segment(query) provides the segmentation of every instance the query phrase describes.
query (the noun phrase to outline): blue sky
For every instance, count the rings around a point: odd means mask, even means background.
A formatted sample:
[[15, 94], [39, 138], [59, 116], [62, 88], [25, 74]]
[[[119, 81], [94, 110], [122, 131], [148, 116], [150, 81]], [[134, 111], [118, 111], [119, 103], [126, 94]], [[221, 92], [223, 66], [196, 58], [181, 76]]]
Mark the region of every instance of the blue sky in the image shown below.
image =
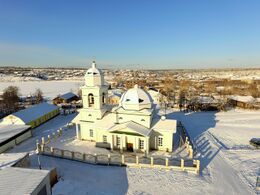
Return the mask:
[[72, 66], [79, 67], [88, 66], [94, 57], [101, 68], [146, 68], [155, 69], [164, 68], [195, 68], [248, 67], [260, 67], [260, 0], [254, 0], [177, 0], [97, 0], [74, 1], [56, 0], [30, 0], [18, 1], [10, 0], [0, 0], [0, 65], [37, 66]]

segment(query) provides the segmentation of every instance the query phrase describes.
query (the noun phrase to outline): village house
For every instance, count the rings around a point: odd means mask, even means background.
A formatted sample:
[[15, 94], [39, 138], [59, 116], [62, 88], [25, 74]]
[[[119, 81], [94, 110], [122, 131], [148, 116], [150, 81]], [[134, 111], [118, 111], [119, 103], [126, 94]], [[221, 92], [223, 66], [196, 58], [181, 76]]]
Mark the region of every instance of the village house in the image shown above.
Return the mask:
[[57, 97], [52, 100], [53, 104], [58, 105], [56, 104], [67, 103], [71, 103], [73, 101], [78, 101], [79, 99], [79, 97], [75, 94], [71, 92], [67, 92], [69, 93], [66, 93], [62, 95], [57, 96]]
[[102, 71], [96, 68], [95, 62], [93, 62], [91, 68], [87, 70], [85, 77], [85, 85], [81, 87], [82, 93], [83, 107], [73, 121], [76, 125], [76, 133], [79, 140], [93, 141], [96, 142], [96, 146], [107, 148], [114, 150], [141, 152], [149, 153], [150, 150], [161, 150], [171, 152], [173, 151], [173, 137], [176, 132], [177, 125], [177, 121], [160, 117], [157, 113], [151, 97], [148, 93], [137, 85], [125, 92], [122, 96], [118, 105], [111, 108], [107, 103], [108, 97], [108, 87], [104, 83], [104, 77]]
[[251, 96], [241, 96], [237, 95], [235, 96], [236, 95], [228, 97], [228, 100], [229, 104], [233, 106], [233, 107], [237, 107], [247, 109], [252, 109], [254, 108], [255, 98], [254, 98]]

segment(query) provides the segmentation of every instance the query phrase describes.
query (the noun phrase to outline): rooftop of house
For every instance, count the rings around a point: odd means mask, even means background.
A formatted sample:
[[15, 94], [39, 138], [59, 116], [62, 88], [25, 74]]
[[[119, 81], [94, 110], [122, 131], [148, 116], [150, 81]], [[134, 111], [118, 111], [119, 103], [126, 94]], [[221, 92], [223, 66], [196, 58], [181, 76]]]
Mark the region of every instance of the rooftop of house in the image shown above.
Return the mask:
[[0, 169], [7, 168], [5, 167], [10, 167], [14, 165], [22, 159], [27, 155], [30, 153], [24, 152], [21, 153], [4, 153], [0, 154]]
[[47, 170], [29, 169], [25, 168], [21, 168], [9, 167], [11, 168], [6, 168], [0, 171], [0, 194], [31, 194], [44, 179], [49, 175], [49, 171]]
[[[19, 111], [12, 114], [10, 114], [19, 118], [26, 124], [27, 124], [32, 121], [37, 119], [42, 116], [51, 112], [57, 109], [58, 109], [58, 107], [52, 104], [50, 104], [45, 102], [33, 106], [29, 108], [22, 110]], [[6, 117], [9, 117], [10, 115], [9, 116]]]
[[19, 135], [19, 134], [24, 132], [28, 130], [31, 127], [28, 125], [0, 125], [0, 145], [3, 144], [10, 139], [12, 139], [14, 137]]
[[67, 92], [69, 93], [66, 93], [62, 95], [58, 96], [61, 98], [65, 100], [68, 100], [74, 97], [77, 97], [77, 95], [71, 92]]
[[240, 102], [249, 103], [253, 103], [255, 100], [256, 99], [251, 96], [246, 96], [232, 95], [234, 96], [230, 96], [229, 99], [235, 100]]

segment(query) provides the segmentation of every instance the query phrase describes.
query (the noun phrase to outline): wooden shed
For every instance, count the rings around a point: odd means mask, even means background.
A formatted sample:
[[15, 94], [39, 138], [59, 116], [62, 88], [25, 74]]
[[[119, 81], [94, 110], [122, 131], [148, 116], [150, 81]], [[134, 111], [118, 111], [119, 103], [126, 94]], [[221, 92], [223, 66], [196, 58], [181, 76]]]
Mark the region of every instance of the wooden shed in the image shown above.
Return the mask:
[[63, 103], [71, 103], [73, 101], [78, 101], [79, 99], [79, 97], [75, 94], [71, 92], [67, 92], [69, 93], [66, 93], [62, 95], [57, 96], [57, 97], [52, 100], [55, 105]]

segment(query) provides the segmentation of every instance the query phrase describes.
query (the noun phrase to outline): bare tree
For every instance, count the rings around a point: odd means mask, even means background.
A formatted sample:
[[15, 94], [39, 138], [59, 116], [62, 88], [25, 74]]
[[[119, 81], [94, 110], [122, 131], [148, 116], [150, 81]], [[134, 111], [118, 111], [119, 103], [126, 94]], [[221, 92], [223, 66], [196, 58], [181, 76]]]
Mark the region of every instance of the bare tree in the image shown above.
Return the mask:
[[259, 97], [260, 94], [259, 89], [258, 89], [256, 84], [254, 83], [253, 83], [249, 85], [248, 90], [249, 94], [255, 98]]
[[43, 100], [43, 91], [42, 93], [41, 89], [37, 88], [39, 89], [36, 89], [35, 94], [35, 100], [36, 104], [41, 103]]
[[5, 107], [7, 112], [11, 112], [16, 111], [19, 105], [18, 104], [19, 100], [18, 91], [19, 93], [19, 88], [15, 86], [10, 86], [5, 89], [4, 90], [2, 97], [3, 99], [3, 103]]

